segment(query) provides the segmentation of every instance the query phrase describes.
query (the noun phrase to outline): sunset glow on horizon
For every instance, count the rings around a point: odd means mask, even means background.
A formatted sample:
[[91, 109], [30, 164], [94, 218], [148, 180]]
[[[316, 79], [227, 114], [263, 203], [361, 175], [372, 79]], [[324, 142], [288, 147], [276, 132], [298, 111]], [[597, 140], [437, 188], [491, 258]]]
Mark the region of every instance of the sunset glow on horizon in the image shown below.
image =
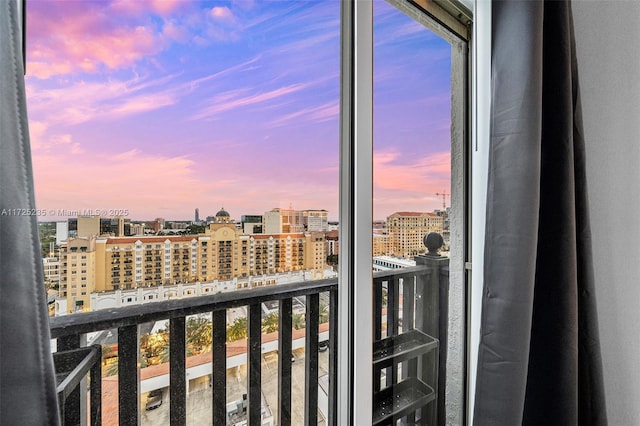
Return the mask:
[[[31, 0], [27, 3], [27, 96], [37, 207], [44, 210], [127, 209], [131, 220], [191, 220], [197, 207], [201, 217], [211, 216], [223, 206], [235, 220], [242, 215], [260, 215], [273, 208], [327, 209], [331, 220], [338, 220], [340, 53], [340, 2], [234, 0], [209, 2], [178, 0], [113, 1]], [[431, 211], [442, 207], [441, 191], [450, 192], [450, 45], [384, 1], [375, 1], [374, 178], [374, 218], [382, 219], [396, 211]]]

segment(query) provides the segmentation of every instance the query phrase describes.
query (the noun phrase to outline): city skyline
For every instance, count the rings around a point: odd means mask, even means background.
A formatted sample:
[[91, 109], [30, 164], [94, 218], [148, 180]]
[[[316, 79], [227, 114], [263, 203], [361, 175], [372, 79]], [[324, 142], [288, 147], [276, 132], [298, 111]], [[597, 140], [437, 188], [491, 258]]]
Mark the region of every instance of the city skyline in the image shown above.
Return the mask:
[[[235, 1], [207, 3], [163, 0], [140, 2], [109, 1], [99, 2], [28, 2], [27, 69], [26, 79], [37, 205], [41, 210], [127, 209], [132, 220], [150, 220], [158, 216], [178, 221], [191, 219], [196, 206], [204, 218], [224, 207], [235, 218], [281, 208], [329, 210], [331, 220], [338, 220], [339, 76], [339, 2], [315, 2]], [[383, 218], [398, 210], [429, 211], [442, 207], [442, 200], [435, 192], [449, 191], [450, 57], [449, 45], [383, 1], [375, 1], [375, 95], [374, 218]]]

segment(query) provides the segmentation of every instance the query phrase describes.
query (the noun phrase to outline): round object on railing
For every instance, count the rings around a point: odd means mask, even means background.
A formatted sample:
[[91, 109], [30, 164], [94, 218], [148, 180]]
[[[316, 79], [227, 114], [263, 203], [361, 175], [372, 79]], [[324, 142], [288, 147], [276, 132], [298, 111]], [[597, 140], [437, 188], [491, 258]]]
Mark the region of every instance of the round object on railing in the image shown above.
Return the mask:
[[441, 234], [434, 232], [426, 234], [423, 240], [424, 244], [428, 250], [428, 255], [433, 256], [440, 256], [438, 251], [444, 244], [444, 240]]

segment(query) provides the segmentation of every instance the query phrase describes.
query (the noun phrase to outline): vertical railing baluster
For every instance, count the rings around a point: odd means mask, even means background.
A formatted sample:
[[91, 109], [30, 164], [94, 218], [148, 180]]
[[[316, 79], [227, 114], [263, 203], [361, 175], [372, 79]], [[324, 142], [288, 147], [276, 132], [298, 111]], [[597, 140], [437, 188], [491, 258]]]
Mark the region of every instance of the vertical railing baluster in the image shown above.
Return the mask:
[[318, 417], [318, 338], [319, 316], [319, 293], [306, 296], [305, 337], [305, 384], [305, 425], [316, 425]]
[[[373, 327], [374, 342], [378, 341], [382, 339], [382, 320], [383, 298], [383, 280], [374, 278], [373, 283], [374, 304], [373, 311], [374, 314]], [[380, 370], [373, 370], [373, 391], [376, 392], [380, 391], [381, 381]]]
[[278, 362], [279, 381], [278, 406], [278, 415], [279, 419], [278, 424], [281, 426], [291, 426], [291, 380], [292, 364], [291, 360], [292, 346], [292, 298], [287, 298], [280, 301], [279, 312]]
[[[64, 404], [60, 403], [62, 422], [63, 425], [73, 425], [80, 424], [81, 412], [81, 401], [80, 388], [78, 387], [72, 391], [72, 392], [67, 398]], [[80, 347], [81, 339], [80, 335], [75, 334], [75, 335], [64, 336], [57, 339], [57, 351], [60, 352], [68, 350], [76, 349]]]
[[402, 331], [407, 332], [415, 328], [414, 306], [415, 300], [415, 276], [413, 275], [403, 277], [403, 307], [402, 322], [403, 324]]
[[213, 311], [213, 324], [212, 328], [213, 332], [212, 345], [213, 358], [212, 377], [212, 390], [213, 424], [226, 424], [226, 351], [226, 310]]
[[374, 318], [373, 325], [374, 341], [381, 340], [382, 336], [382, 314], [383, 304], [382, 279], [374, 279], [373, 286], [374, 284]]
[[247, 361], [248, 377], [248, 425], [259, 425], [261, 422], [261, 319], [261, 307], [260, 303], [249, 305], [248, 320], [248, 357]]
[[398, 333], [398, 322], [397, 322], [399, 306], [398, 305], [398, 276], [394, 276], [389, 279], [387, 286], [387, 337], [396, 336]]
[[[444, 258], [426, 258], [416, 263], [425, 265], [425, 270], [416, 275], [416, 328], [437, 339], [439, 338], [439, 263]], [[421, 380], [433, 388], [438, 398], [444, 396], [438, 388], [438, 370], [433, 368], [438, 365], [438, 357], [443, 348], [439, 347], [439, 352], [421, 355], [418, 367], [418, 372]], [[420, 411], [420, 416], [423, 424], [436, 425], [438, 413], [436, 403], [423, 407]]]
[[97, 426], [102, 424], [101, 414], [102, 382], [102, 349], [100, 345], [94, 345], [97, 352], [97, 359], [91, 368], [90, 373], [90, 417], [91, 425]]
[[329, 426], [337, 426], [337, 394], [338, 348], [338, 294], [337, 290], [330, 290], [329, 322], [329, 363], [328, 367], [329, 371], [329, 390], [328, 399], [329, 403], [328, 412], [328, 422]]
[[[387, 286], [387, 337], [395, 336], [398, 335], [399, 303], [399, 279], [397, 275], [396, 275], [388, 279]], [[391, 374], [386, 374], [386, 385], [390, 386], [398, 382], [398, 363], [394, 362], [391, 368]]]
[[118, 327], [118, 390], [119, 412], [119, 424], [122, 426], [137, 426], [139, 422], [139, 373], [138, 366], [139, 350], [138, 327], [137, 325]]
[[183, 316], [170, 319], [170, 363], [170, 422], [172, 426], [182, 426], [186, 425], [186, 318]]
[[[402, 315], [403, 321], [402, 332], [405, 333], [415, 328], [415, 317], [414, 313], [415, 295], [415, 288], [416, 282], [415, 275], [406, 275], [402, 277], [403, 301], [403, 306]], [[410, 360], [402, 363], [402, 379], [409, 377], [417, 377], [417, 359], [414, 358]], [[414, 411], [407, 416], [408, 425], [416, 422], [416, 412]]]

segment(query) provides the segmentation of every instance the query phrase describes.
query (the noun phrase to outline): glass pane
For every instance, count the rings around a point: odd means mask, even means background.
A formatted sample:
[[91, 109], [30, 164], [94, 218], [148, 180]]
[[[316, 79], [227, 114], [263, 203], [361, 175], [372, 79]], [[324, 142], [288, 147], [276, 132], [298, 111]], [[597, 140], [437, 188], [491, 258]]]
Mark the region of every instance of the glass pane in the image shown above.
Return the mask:
[[[303, 288], [309, 280], [337, 279], [338, 159], [339, 137], [340, 3], [299, 1], [123, 1], [28, 1], [27, 88], [37, 207], [47, 214], [40, 218], [48, 287], [54, 300], [52, 316], [201, 298], [221, 293], [257, 291], [290, 283]], [[186, 318], [186, 408], [188, 424], [212, 423], [211, 338], [211, 311]], [[140, 331], [140, 393], [138, 403], [142, 424], [169, 424], [169, 359], [165, 344], [170, 334], [160, 329]], [[249, 392], [247, 326], [248, 301], [242, 306], [226, 307], [227, 411], [246, 418], [246, 396]], [[275, 296], [272, 307], [263, 306], [261, 413], [264, 421], [278, 423], [278, 356], [272, 333], [279, 300]], [[311, 356], [305, 342], [305, 297], [293, 298], [293, 355], [286, 357], [293, 364], [293, 424], [304, 419], [305, 360]], [[117, 383], [117, 357], [104, 354], [111, 386]], [[104, 394], [103, 409], [117, 413], [117, 392]], [[320, 350], [318, 376], [327, 375], [326, 354]], [[319, 339], [327, 340], [325, 313], [320, 312]], [[318, 410], [321, 423], [327, 408]], [[153, 327], [169, 324], [161, 319]]]
[[[447, 339], [450, 234], [449, 221], [451, 210], [452, 145], [455, 141], [452, 132], [452, 44], [428, 28], [428, 17], [415, 9], [410, 18], [405, 12], [411, 7], [401, 2], [374, 1], [374, 201], [373, 267], [374, 271], [374, 402], [373, 424], [435, 424], [446, 415], [445, 398]], [[446, 371], [462, 380], [461, 371]]]

